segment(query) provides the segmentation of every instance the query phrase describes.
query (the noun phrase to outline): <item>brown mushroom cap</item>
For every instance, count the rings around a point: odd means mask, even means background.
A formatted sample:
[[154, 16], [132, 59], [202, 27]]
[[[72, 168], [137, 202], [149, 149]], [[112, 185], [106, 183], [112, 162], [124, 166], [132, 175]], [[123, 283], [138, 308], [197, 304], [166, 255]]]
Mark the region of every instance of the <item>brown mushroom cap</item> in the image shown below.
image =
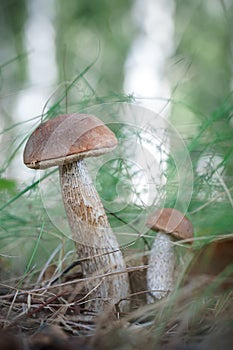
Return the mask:
[[92, 115], [80, 114], [64, 114], [49, 120], [39, 125], [29, 138], [24, 149], [24, 162], [29, 168], [38, 169], [43, 169], [75, 161], [82, 158], [91, 157], [107, 153], [114, 149], [117, 145], [117, 139], [111, 130], [100, 120]]
[[[230, 236], [220, 237], [214, 241], [206, 244], [201, 248], [194, 250], [194, 257], [192, 260], [188, 269], [188, 277], [193, 276], [204, 274], [202, 275], [209, 275], [216, 276], [220, 274], [228, 267], [233, 266], [233, 237]], [[233, 269], [229, 269], [229, 275], [227, 274], [226, 278], [232, 278], [232, 284], [233, 282]]]
[[146, 225], [155, 231], [160, 231], [171, 234], [179, 239], [192, 239], [194, 235], [194, 232], [192, 224], [188, 218], [183, 214], [177, 210], [172, 208], [164, 208], [151, 214], [147, 220]]

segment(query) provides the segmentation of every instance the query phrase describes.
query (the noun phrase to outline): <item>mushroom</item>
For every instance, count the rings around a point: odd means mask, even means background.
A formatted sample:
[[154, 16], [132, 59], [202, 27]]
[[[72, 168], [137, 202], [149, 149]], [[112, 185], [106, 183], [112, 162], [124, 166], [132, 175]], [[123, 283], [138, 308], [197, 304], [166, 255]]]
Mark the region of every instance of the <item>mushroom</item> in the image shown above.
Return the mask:
[[157, 232], [149, 257], [147, 275], [147, 284], [151, 294], [148, 294], [147, 299], [148, 303], [152, 302], [156, 299], [160, 299], [168, 294], [172, 290], [174, 283], [174, 275], [176, 263], [174, 248], [174, 239], [193, 239], [193, 227], [191, 222], [182, 213], [175, 209], [169, 208], [164, 208], [157, 211], [150, 215], [146, 223], [148, 227]]
[[[58, 116], [39, 125], [29, 138], [26, 144], [24, 152], [24, 162], [27, 167], [35, 169], [44, 169], [54, 166], [59, 166], [59, 170], [61, 189], [64, 204], [73, 239], [75, 243], [78, 256], [81, 260], [84, 277], [90, 277], [85, 284], [85, 290], [90, 296], [89, 306], [98, 312], [103, 310], [106, 305], [112, 305], [127, 297], [129, 289], [128, 277], [125, 268], [123, 257], [116, 238], [111, 228], [102, 203], [89, 175], [84, 158], [91, 157], [96, 157], [111, 151], [117, 146], [117, 139], [110, 129], [101, 121], [94, 116], [83, 114], [67, 114]], [[120, 304], [122, 310], [126, 308], [128, 303], [124, 301]]]
[[207, 286], [210, 283], [215, 283], [216, 288], [220, 291], [227, 290], [233, 287], [233, 238], [230, 234], [229, 236], [220, 236], [213, 241], [206, 244], [200, 248], [193, 250], [194, 255], [187, 268], [183, 279], [181, 282], [181, 286], [191, 283], [200, 279], [200, 282], [204, 281]]

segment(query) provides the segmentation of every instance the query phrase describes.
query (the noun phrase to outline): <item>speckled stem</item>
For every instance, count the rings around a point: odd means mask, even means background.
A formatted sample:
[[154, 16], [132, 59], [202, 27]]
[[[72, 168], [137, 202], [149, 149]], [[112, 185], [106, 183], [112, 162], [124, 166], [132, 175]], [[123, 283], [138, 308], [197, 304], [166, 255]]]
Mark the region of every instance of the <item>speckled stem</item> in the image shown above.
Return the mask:
[[174, 246], [172, 242], [172, 237], [167, 234], [162, 232], [158, 232], [154, 240], [149, 259], [149, 265], [147, 273], [147, 280], [148, 288], [151, 292], [151, 296], [149, 293], [147, 299], [148, 303], [153, 303], [155, 299], [160, 299], [168, 294], [168, 293], [172, 288], [174, 284], [175, 260]]
[[[125, 270], [125, 266], [122, 254], [115, 236], [110, 226], [104, 209], [102, 203], [90, 177], [84, 159], [66, 165], [60, 166], [60, 180], [63, 199], [68, 219], [72, 235], [75, 242], [79, 259], [91, 257], [82, 263], [82, 266], [85, 277], [101, 275]], [[92, 279], [85, 284], [86, 292], [89, 292], [100, 283], [99, 287], [93, 290], [89, 297], [90, 301], [88, 307], [98, 312], [103, 310], [107, 305], [117, 303], [119, 300], [127, 297], [129, 293], [129, 287], [128, 276], [126, 272], [106, 277]], [[120, 306], [122, 310], [127, 309], [127, 302], [121, 302]]]

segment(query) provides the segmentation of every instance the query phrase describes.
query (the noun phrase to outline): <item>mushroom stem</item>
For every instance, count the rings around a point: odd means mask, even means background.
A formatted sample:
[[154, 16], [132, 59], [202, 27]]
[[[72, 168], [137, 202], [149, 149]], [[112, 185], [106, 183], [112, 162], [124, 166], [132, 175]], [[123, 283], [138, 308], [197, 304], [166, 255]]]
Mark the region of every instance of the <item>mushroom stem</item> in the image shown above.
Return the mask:
[[172, 237], [167, 234], [162, 232], [158, 232], [154, 240], [150, 255], [148, 264], [147, 279], [148, 289], [151, 290], [151, 295], [148, 295], [147, 299], [148, 303], [154, 302], [154, 299], [160, 299], [168, 294], [172, 288], [174, 284], [175, 259], [175, 255]]
[[[59, 166], [61, 187], [63, 199], [72, 235], [76, 245], [77, 252], [79, 257], [88, 259], [82, 262], [82, 266], [85, 277], [101, 275], [102, 277], [91, 279], [85, 284], [85, 290], [89, 292], [93, 289], [90, 306], [99, 311], [102, 311], [106, 305], [113, 304], [127, 297], [129, 290], [128, 277], [125, 271], [125, 266], [122, 254], [115, 236], [109, 224], [108, 219], [101, 201], [89, 175], [87, 167], [84, 160], [80, 160]], [[125, 309], [127, 302], [120, 303], [121, 309]], [[113, 274], [105, 277], [102, 276], [107, 273]], [[114, 273], [119, 271], [123, 273]]]

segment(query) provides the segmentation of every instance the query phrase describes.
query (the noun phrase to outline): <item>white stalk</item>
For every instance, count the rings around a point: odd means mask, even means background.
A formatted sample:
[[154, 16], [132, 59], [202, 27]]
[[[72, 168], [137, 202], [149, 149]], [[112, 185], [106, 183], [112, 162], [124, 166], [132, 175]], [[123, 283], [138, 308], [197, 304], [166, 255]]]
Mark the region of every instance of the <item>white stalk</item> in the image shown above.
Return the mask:
[[168, 234], [162, 232], [158, 232], [156, 236], [151, 250], [148, 264], [147, 279], [147, 284], [151, 294], [148, 294], [147, 299], [148, 303], [154, 302], [154, 299], [160, 299], [167, 295], [171, 291], [174, 284], [175, 259], [174, 246], [172, 241], [172, 237]]
[[[88, 258], [87, 260], [82, 262], [82, 266], [85, 277], [91, 277], [101, 275], [102, 277], [91, 279], [85, 284], [85, 288], [86, 292], [93, 291], [89, 297], [92, 301], [87, 305], [97, 311], [102, 311], [108, 304], [112, 305], [127, 297], [129, 293], [129, 287], [128, 276], [125, 270], [125, 266], [122, 254], [115, 236], [109, 224], [104, 208], [97, 192], [91, 180], [84, 160], [79, 160], [78, 162], [74, 162], [60, 166], [60, 178], [62, 194], [65, 207], [71, 231], [76, 247], [79, 259]], [[125, 302], [120, 303], [121, 310], [125, 309], [129, 303]], [[103, 277], [103, 275], [111, 273], [114, 275]], [[116, 272], [120, 273], [114, 274]]]

